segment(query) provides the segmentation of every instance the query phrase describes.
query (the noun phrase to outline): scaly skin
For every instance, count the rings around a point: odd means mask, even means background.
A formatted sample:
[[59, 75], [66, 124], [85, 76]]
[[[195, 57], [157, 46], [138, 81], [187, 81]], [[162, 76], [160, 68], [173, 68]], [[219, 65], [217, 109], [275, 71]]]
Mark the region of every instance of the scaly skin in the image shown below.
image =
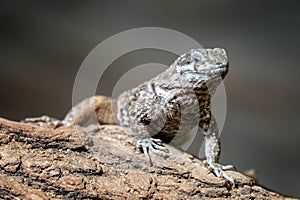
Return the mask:
[[193, 128], [198, 125], [205, 138], [205, 151], [207, 166], [211, 168], [216, 176], [223, 177], [230, 182], [234, 183], [233, 179], [226, 175], [223, 170], [231, 168], [233, 166], [223, 166], [218, 163], [220, 152], [220, 143], [219, 134], [216, 122], [211, 113], [210, 104], [211, 98], [217, 87], [228, 72], [228, 59], [224, 49], [216, 48], [214, 49], [193, 49], [177, 58], [167, 70], [148, 81], [128, 91], [123, 92], [117, 99], [112, 100], [108, 97], [100, 96], [91, 97], [74, 106], [62, 121], [57, 123], [67, 126], [78, 124], [82, 124], [90, 118], [95, 113], [100, 124], [118, 124], [122, 126], [130, 127], [136, 135], [137, 141], [137, 146], [141, 148], [149, 161], [152, 164], [148, 151], [164, 156], [168, 152], [167, 148], [163, 146], [162, 142], [168, 143], [177, 135], [185, 134]]

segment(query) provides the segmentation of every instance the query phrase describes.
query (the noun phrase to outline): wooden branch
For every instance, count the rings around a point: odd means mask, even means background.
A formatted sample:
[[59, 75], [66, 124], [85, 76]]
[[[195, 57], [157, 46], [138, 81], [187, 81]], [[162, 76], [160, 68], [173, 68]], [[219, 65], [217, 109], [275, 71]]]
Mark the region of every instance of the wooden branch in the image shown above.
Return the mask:
[[234, 189], [221, 178], [217, 178], [205, 168], [202, 161], [171, 146], [167, 146], [170, 151], [170, 157], [164, 158], [151, 154], [154, 166], [150, 167], [144, 155], [134, 149], [134, 138], [130, 131], [125, 128], [117, 126], [103, 126], [91, 125], [85, 128], [81, 127], [62, 127], [55, 129], [48, 127], [41, 127], [33, 124], [9, 121], [0, 118], [0, 198], [8, 199], [127, 199], [149, 198], [154, 199], [207, 199], [215, 198], [222, 199], [234, 198], [257, 199], [288, 199], [281, 195], [266, 189], [254, 183], [253, 179], [237, 172], [228, 170], [228, 174], [236, 179], [237, 185]]

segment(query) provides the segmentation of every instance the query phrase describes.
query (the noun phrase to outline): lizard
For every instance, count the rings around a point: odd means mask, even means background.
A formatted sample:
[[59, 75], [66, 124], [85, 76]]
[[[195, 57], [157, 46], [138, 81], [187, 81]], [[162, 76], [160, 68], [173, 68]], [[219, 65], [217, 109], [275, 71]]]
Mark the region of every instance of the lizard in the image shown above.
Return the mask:
[[98, 121], [101, 125], [108, 124], [118, 124], [126, 127], [130, 127], [136, 136], [136, 146], [141, 149], [152, 166], [151, 158], [148, 151], [163, 156], [167, 155], [168, 150], [163, 143], [169, 143], [177, 134], [185, 134], [197, 125], [204, 136], [205, 148], [206, 165], [217, 177], [221, 177], [233, 184], [234, 180], [225, 173], [225, 171], [234, 167], [231, 165], [222, 166], [219, 162], [221, 148], [218, 127], [216, 121], [211, 112], [211, 99], [216, 89], [228, 72], [229, 66], [228, 58], [225, 50], [221, 48], [207, 49], [192, 49], [178, 57], [166, 70], [150, 80], [145, 82], [134, 88], [124, 92], [114, 99], [100, 95], [89, 97], [71, 108], [62, 121], [52, 121], [47, 117], [37, 120], [37, 118], [28, 118], [24, 120], [30, 122], [43, 121], [47, 123], [55, 123], [55, 126], [62, 126], [82, 125], [95, 114]]

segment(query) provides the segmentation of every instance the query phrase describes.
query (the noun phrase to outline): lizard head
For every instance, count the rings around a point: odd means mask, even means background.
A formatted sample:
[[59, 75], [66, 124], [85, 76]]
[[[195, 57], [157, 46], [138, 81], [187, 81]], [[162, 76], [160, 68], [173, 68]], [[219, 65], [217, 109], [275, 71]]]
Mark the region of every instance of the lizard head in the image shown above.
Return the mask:
[[178, 68], [176, 69], [179, 70], [181, 74], [185, 74], [188, 76], [193, 76], [198, 77], [200, 76], [205, 79], [209, 79], [217, 77], [221, 77], [223, 79], [228, 72], [228, 67], [229, 67], [227, 55], [225, 50], [220, 48], [216, 48], [212, 49], [193, 49], [179, 57], [177, 64]]

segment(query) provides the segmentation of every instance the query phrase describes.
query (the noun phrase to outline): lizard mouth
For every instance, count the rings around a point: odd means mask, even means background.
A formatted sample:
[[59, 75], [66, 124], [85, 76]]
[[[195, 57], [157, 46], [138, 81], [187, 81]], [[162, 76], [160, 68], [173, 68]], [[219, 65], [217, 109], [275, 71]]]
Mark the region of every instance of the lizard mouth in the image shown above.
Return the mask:
[[215, 68], [209, 69], [204, 69], [199, 72], [205, 74], [208, 76], [213, 77], [222, 77], [220, 78], [224, 79], [229, 70], [229, 66], [228, 63], [225, 65], [223, 64]]
[[221, 65], [219, 68], [215, 69], [214, 70], [213, 74], [214, 72], [217, 76], [217, 74], [223, 78], [221, 79], [224, 79], [229, 70], [229, 64], [228, 61], [226, 65]]

